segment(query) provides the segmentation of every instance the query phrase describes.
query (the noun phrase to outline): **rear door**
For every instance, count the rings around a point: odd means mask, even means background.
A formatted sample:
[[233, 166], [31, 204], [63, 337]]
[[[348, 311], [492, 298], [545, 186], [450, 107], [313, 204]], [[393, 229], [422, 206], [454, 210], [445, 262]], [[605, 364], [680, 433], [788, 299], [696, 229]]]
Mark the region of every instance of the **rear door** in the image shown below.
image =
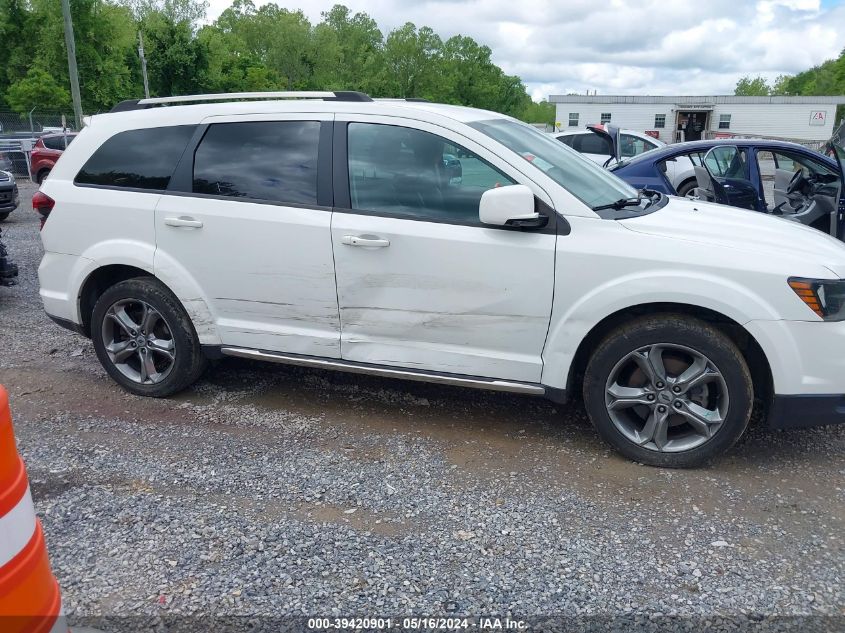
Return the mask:
[[286, 114], [282, 116], [212, 117], [203, 122], [172, 179], [168, 194], [161, 197], [155, 213], [157, 245], [155, 269], [168, 269], [169, 276], [189, 275], [202, 290], [224, 345], [339, 358], [339, 323], [330, 236], [331, 210], [331, 114]]
[[[542, 367], [542, 352], [550, 318], [554, 286], [555, 216], [540, 200], [537, 207], [551, 219], [545, 230], [529, 231], [483, 225], [479, 222], [478, 207], [482, 193], [490, 188], [517, 183], [529, 185], [539, 195], [543, 192], [495, 154], [456, 133], [434, 125], [392, 117], [357, 115], [347, 124], [339, 113], [335, 134], [335, 211], [331, 225], [342, 332], [341, 349], [345, 360], [481, 377], [540, 382]], [[462, 181], [450, 181], [440, 169], [444, 151], [461, 157]]]
[[731, 145], [720, 145], [709, 150], [704, 158], [704, 164], [715, 183], [717, 202], [751, 210], [759, 210], [759, 195], [756, 187], [751, 180], [750, 173], [749, 158], [747, 149]]

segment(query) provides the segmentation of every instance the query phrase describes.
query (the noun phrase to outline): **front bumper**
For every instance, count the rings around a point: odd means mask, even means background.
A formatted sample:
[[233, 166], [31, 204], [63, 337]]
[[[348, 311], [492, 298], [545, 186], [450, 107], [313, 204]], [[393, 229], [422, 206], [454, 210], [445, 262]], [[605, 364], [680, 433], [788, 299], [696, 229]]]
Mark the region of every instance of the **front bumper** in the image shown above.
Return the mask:
[[13, 211], [19, 206], [19, 193], [16, 184], [13, 188], [5, 187], [0, 187], [0, 212], [4, 213]]
[[845, 423], [845, 322], [801, 321], [774, 321], [754, 320], [745, 324], [745, 328], [761, 346], [771, 369], [774, 395], [769, 407], [767, 423], [770, 428], [777, 429], [800, 428], [831, 424]]
[[775, 396], [771, 404], [767, 419], [768, 427], [774, 429], [792, 429], [834, 424], [845, 424], [845, 394], [839, 395], [826, 395], [812, 394], [808, 395]]

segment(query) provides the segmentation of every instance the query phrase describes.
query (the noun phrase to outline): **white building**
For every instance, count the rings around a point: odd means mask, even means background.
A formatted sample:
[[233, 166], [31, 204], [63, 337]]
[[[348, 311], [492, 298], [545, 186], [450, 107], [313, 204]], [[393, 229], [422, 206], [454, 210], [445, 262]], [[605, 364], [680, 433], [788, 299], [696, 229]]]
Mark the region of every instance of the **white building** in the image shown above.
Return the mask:
[[556, 122], [561, 129], [583, 128], [588, 124], [609, 122], [619, 127], [640, 131], [646, 131], [667, 143], [736, 134], [813, 141], [825, 141], [833, 134], [837, 104], [845, 104], [845, 96], [644, 96], [552, 95], [548, 100], [556, 105]]

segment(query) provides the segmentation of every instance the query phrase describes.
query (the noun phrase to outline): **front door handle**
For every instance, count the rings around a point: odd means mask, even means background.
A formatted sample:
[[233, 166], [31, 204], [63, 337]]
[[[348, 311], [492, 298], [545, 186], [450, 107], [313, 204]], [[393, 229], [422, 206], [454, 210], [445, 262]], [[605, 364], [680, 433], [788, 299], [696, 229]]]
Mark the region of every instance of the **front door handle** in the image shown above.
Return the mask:
[[203, 228], [203, 223], [188, 216], [181, 216], [179, 217], [166, 217], [164, 220], [165, 225], [173, 227], [200, 228]]
[[351, 246], [370, 247], [388, 247], [390, 244], [390, 240], [372, 237], [349, 235], [344, 235], [341, 240], [342, 244]]

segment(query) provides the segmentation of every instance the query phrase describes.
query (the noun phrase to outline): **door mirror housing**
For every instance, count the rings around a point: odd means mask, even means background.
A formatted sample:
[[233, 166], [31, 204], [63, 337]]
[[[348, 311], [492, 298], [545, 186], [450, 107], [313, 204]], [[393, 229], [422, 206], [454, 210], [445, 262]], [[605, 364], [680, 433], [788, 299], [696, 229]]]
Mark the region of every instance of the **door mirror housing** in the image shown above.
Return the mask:
[[535, 212], [534, 194], [527, 185], [513, 185], [498, 187], [485, 191], [482, 195], [479, 206], [479, 218], [482, 223], [497, 226], [533, 227], [541, 226], [547, 222], [547, 218]]

